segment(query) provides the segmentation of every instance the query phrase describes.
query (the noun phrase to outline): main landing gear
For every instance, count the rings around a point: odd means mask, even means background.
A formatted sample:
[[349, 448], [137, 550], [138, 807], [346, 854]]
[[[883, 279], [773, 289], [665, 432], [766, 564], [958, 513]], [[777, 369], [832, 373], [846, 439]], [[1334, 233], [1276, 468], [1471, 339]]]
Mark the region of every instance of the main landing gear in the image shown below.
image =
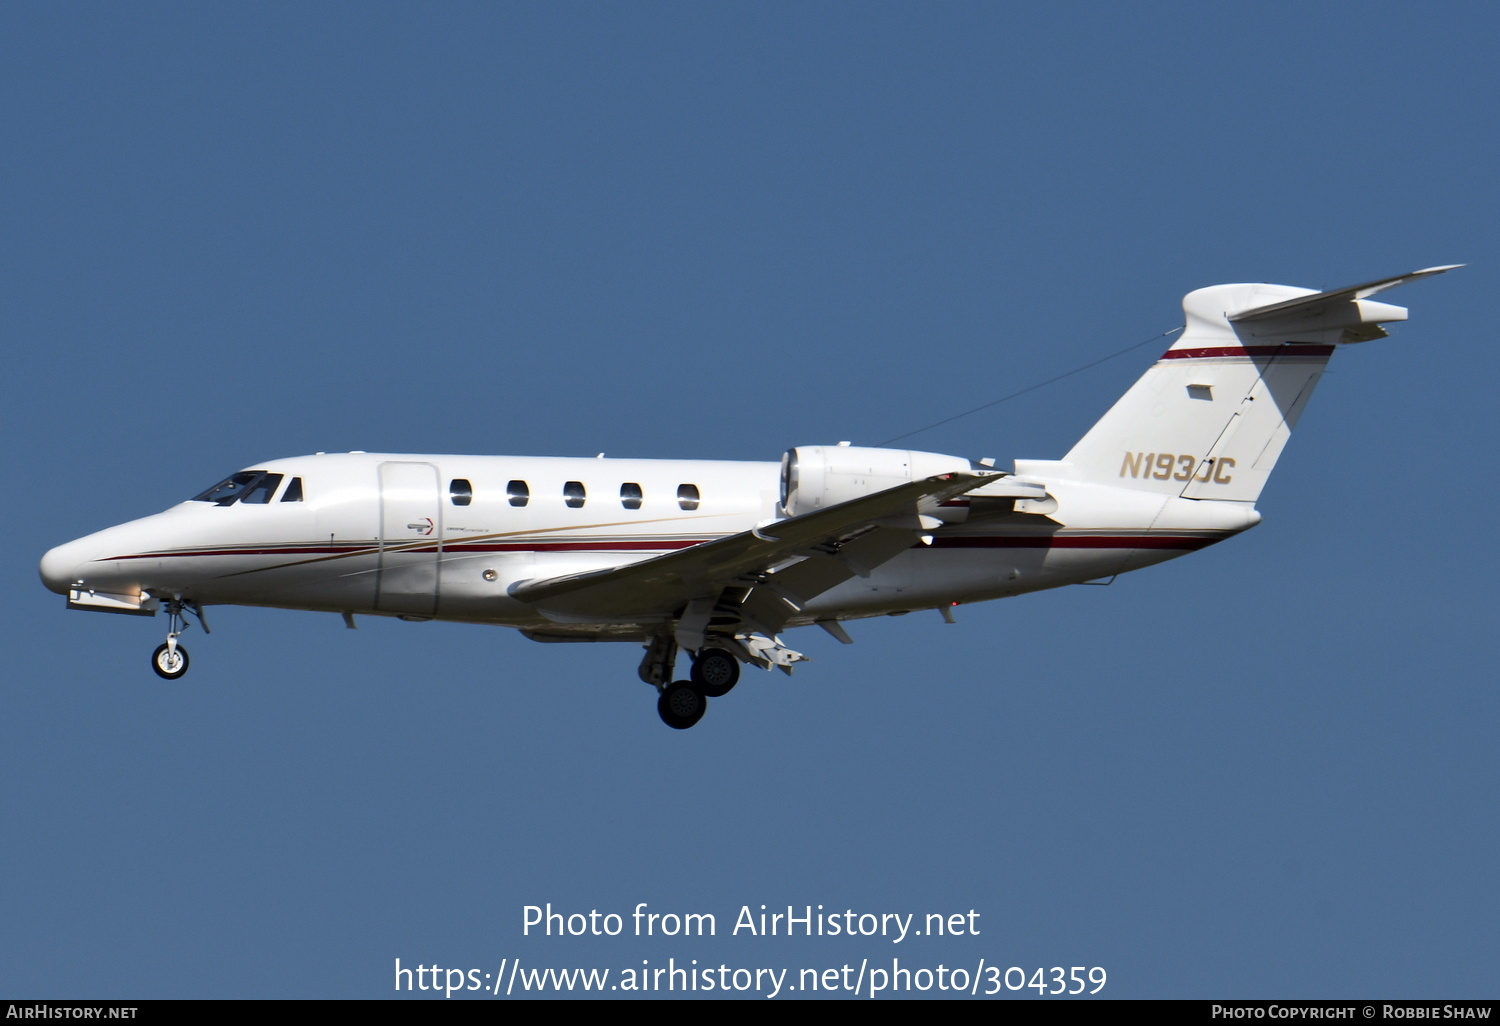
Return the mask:
[[658, 699], [658, 711], [664, 723], [675, 729], [687, 729], [696, 724], [706, 712], [708, 701], [707, 697], [692, 681], [678, 680], [662, 689]]
[[690, 676], [692, 681], [707, 697], [716, 698], [724, 696], [737, 684], [740, 674], [739, 660], [726, 650], [718, 648], [704, 648], [693, 662]]
[[740, 672], [739, 660], [724, 648], [706, 647], [700, 650], [694, 659], [690, 679], [666, 683], [672, 675], [678, 645], [670, 635], [654, 639], [649, 645], [639, 671], [642, 680], [658, 688], [658, 711], [664, 723], [675, 729], [687, 729], [696, 724], [706, 712], [709, 699], [725, 696], [738, 682]]
[[189, 657], [186, 648], [178, 643], [179, 636], [189, 625], [183, 613], [190, 612], [196, 616], [205, 633], [210, 633], [200, 604], [172, 598], [164, 603], [169, 619], [169, 630], [166, 641], [155, 649], [151, 659], [152, 668], [161, 678], [175, 680], [186, 674], [189, 664]]

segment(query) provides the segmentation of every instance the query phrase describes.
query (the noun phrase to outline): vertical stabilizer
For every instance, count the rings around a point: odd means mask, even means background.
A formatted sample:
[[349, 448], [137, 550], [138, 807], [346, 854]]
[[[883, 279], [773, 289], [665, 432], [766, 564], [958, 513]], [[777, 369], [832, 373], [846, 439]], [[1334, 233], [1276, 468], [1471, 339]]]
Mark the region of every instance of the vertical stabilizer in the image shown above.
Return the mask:
[[1330, 292], [1268, 284], [1229, 284], [1195, 290], [1183, 299], [1186, 327], [1179, 339], [1063, 458], [1083, 479], [1186, 498], [1255, 502], [1335, 347], [1385, 336], [1379, 324], [1406, 319], [1406, 309], [1366, 299], [1377, 291], [1450, 269], [1441, 267]]

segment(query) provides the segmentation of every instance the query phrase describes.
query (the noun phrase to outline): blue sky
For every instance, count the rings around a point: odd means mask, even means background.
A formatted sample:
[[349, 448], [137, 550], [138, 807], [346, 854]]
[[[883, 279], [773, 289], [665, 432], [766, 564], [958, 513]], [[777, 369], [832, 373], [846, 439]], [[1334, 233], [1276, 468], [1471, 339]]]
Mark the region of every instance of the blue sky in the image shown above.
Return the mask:
[[[14, 597], [0, 734], [0, 993], [14, 997], [379, 997], [392, 993], [394, 961], [446, 967], [701, 965], [819, 969], [901, 957], [903, 965], [1103, 966], [1114, 997], [1493, 997], [1496, 924], [1495, 459], [1489, 433], [1497, 365], [1484, 298], [1497, 290], [1495, 9], [1487, 4], [67, 4], [22, 3], [0, 9], [0, 169], [5, 185], [4, 414], [15, 523], [2, 568]], [[879, 441], [983, 403], [1178, 325], [1183, 292], [1228, 280], [1329, 287], [1456, 261], [1470, 267], [1389, 295], [1413, 314], [1389, 339], [1339, 353], [1260, 503], [1265, 523], [1225, 545], [1114, 582], [961, 609], [956, 627], [932, 614], [854, 624], [852, 648], [812, 631], [787, 637], [815, 659], [792, 679], [753, 673], [691, 732], [663, 728], [630, 646], [540, 646], [499, 628], [364, 620], [355, 633], [327, 614], [215, 608], [183, 682], [160, 682], [146, 665], [162, 622], [70, 612], [35, 577], [46, 547], [167, 506], [258, 460], [322, 450], [774, 459], [789, 445]], [[1059, 457], [1151, 360], [1153, 346], [906, 442], [921, 449], [1003, 459]], [[907, 940], [728, 936], [741, 905], [883, 913], [980, 912], [980, 936]], [[549, 902], [566, 911], [715, 913], [720, 935], [702, 939], [523, 937], [522, 907]]]

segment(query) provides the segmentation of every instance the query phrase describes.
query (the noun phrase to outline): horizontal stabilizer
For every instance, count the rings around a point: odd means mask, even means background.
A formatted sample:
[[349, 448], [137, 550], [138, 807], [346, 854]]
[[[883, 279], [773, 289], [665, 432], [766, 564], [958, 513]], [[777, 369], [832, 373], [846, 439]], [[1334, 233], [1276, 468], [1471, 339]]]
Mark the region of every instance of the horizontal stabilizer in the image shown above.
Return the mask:
[[[1252, 323], [1262, 321], [1303, 318], [1316, 319], [1345, 304], [1358, 302], [1385, 290], [1464, 266], [1460, 264], [1430, 267], [1406, 274], [1339, 289], [1311, 294], [1230, 314], [1227, 319], [1233, 323]], [[1402, 316], [1388, 319], [1405, 319], [1403, 310]]]
[[1010, 498], [1044, 500], [1048, 498], [1045, 484], [1041, 482], [1025, 480], [1018, 477], [1008, 475], [974, 489], [968, 493], [971, 498]]

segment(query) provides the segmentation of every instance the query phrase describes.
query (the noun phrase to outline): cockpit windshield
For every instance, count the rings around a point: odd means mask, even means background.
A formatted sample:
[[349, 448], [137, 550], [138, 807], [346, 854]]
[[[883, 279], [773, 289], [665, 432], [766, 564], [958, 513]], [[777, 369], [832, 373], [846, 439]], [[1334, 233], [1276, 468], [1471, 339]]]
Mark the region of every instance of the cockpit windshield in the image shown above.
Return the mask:
[[192, 501], [211, 502], [221, 506], [227, 506], [239, 501], [247, 503], [269, 503], [282, 479], [282, 474], [269, 474], [263, 471], [244, 471], [234, 475], [193, 497]]
[[240, 503], [250, 503], [265, 504], [270, 502], [284, 475], [267, 473], [243, 492], [239, 499]]

